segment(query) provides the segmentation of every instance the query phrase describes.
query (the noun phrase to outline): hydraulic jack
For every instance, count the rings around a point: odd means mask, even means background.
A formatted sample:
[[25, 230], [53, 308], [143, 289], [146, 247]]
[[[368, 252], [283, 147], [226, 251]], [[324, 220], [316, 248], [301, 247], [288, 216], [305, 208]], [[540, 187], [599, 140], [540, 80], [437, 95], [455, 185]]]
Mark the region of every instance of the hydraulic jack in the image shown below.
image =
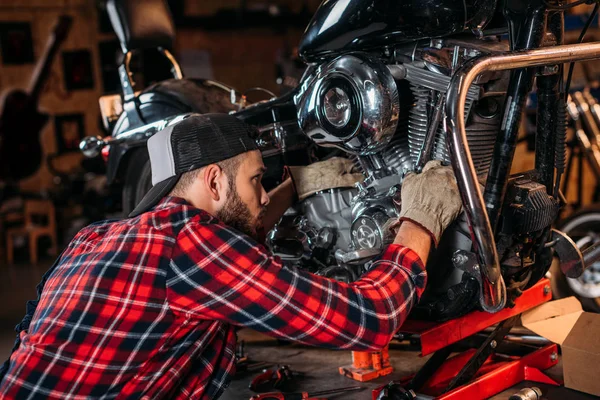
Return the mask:
[[378, 352], [368, 352], [352, 351], [352, 357], [353, 365], [345, 366], [339, 368], [340, 374], [355, 380], [363, 382], [375, 379], [381, 376], [389, 375], [394, 371], [389, 361], [389, 355], [388, 348], [387, 345], [384, 349]]
[[[545, 302], [551, 300], [550, 284], [547, 279], [543, 279], [526, 291], [516, 300], [514, 308], [506, 308], [495, 314], [475, 311], [459, 318], [442, 323], [411, 320], [407, 320], [401, 329], [402, 333], [420, 336], [421, 356], [434, 354], [416, 374], [391, 383], [400, 387], [407, 393], [416, 393], [438, 399], [484, 399], [495, 395], [525, 380], [555, 385], [560, 384], [541, 372], [558, 363], [558, 349], [556, 344], [544, 344], [542, 347], [528, 344], [508, 342], [504, 340], [510, 329], [518, 322], [521, 313]], [[384, 390], [389, 391], [390, 383], [373, 391], [373, 400], [388, 398], [380, 396]], [[486, 335], [483, 341], [479, 339], [482, 334]], [[475, 346], [467, 342], [478, 342]], [[505, 349], [501, 351], [501, 344]]]

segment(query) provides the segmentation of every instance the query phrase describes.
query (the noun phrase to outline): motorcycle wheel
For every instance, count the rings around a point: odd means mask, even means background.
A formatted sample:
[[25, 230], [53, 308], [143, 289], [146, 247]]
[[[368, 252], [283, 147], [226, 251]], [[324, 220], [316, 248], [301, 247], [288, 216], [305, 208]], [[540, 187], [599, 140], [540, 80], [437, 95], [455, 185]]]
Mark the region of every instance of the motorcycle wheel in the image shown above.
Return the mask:
[[[600, 278], [600, 262], [593, 264], [581, 277], [574, 279], [568, 278], [562, 273], [559, 263], [555, 262], [550, 269], [551, 273], [551, 284], [553, 293], [555, 298], [562, 298], [570, 296], [574, 296], [578, 298], [582, 304], [583, 308], [589, 311], [600, 313]], [[570, 236], [578, 246], [582, 250], [588, 247], [600, 238], [600, 205], [595, 205], [583, 209], [562, 221], [557, 224], [557, 228]]]
[[142, 199], [152, 186], [151, 179], [151, 171], [149, 157], [147, 148], [144, 146], [133, 151], [130, 157], [125, 177], [122, 194], [122, 205], [125, 218], [129, 214]]

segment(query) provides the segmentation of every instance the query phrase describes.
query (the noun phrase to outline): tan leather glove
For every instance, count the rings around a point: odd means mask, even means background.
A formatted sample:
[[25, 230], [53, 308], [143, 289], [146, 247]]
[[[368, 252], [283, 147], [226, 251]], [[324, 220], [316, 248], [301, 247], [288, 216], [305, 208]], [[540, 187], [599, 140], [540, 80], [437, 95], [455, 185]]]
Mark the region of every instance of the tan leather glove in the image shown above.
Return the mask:
[[430, 232], [436, 246], [442, 234], [449, 224], [457, 218], [462, 208], [462, 204], [455, 177], [450, 166], [442, 166], [440, 161], [429, 161], [420, 174], [410, 173], [404, 179], [401, 192], [401, 207], [399, 217], [399, 221], [409, 220], [421, 226]]
[[291, 166], [287, 167], [292, 179], [299, 201], [315, 193], [323, 190], [340, 187], [352, 187], [355, 183], [364, 180], [363, 174], [357, 173], [351, 173], [354, 166], [352, 161], [348, 159], [340, 157], [334, 157], [327, 160], [311, 164], [307, 166]]

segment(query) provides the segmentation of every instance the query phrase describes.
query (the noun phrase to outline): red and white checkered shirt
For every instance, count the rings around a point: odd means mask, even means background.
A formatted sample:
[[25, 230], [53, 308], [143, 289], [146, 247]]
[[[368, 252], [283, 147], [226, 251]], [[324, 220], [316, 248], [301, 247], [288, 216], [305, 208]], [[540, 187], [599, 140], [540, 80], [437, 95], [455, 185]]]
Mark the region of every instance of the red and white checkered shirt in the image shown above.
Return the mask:
[[28, 331], [21, 332], [21, 346], [12, 354], [8, 371], [0, 385], [0, 399], [72, 398], [133, 399], [196, 399], [217, 398], [227, 386], [234, 371], [235, 325], [248, 327], [275, 337], [322, 347], [352, 350], [378, 350], [388, 343], [422, 293], [427, 279], [423, 265], [414, 251], [398, 245], [389, 246], [382, 258], [358, 281], [347, 284], [299, 270], [282, 267], [281, 262], [252, 239], [228, 227], [207, 213], [193, 207], [180, 198], [165, 198], [154, 210], [131, 219], [93, 224], [81, 230], [69, 245], [46, 283]]

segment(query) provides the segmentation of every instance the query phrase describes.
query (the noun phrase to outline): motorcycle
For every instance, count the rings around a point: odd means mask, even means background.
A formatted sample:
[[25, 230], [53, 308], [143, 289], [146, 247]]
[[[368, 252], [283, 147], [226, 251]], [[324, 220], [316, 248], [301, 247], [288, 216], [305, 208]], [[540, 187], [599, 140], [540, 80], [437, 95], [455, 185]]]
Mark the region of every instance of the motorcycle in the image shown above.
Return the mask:
[[[567, 235], [551, 228], [562, 204], [560, 185], [565, 166], [566, 100], [570, 78], [564, 79], [563, 63], [600, 58], [600, 43], [563, 45], [564, 11], [574, 5], [555, 0], [467, 0], [459, 3], [449, 0], [405, 1], [325, 0], [314, 14], [299, 45], [299, 55], [308, 65], [297, 87], [267, 101], [244, 105], [244, 97], [228, 86], [210, 81], [196, 83], [198, 92], [212, 97], [214, 103], [191, 104], [187, 98], [172, 106], [183, 81], [172, 56], [165, 50], [174, 33], [167, 14], [153, 12], [154, 23], [136, 24], [137, 19], [149, 17], [135, 15], [133, 2], [109, 0], [109, 13], [126, 54], [124, 64], [120, 68], [124, 110], [112, 128], [112, 139], [86, 138], [80, 148], [89, 155], [108, 152], [109, 181], [123, 170], [126, 192], [135, 192], [133, 203], [149, 188], [149, 169], [143, 145], [152, 134], [190, 112], [228, 111], [260, 129], [258, 141], [267, 165], [302, 164], [337, 155], [351, 158], [365, 179], [353, 188], [336, 188], [316, 193], [286, 212], [275, 228], [267, 234], [266, 245], [286, 263], [347, 282], [356, 279], [376, 261], [389, 241], [385, 224], [398, 215], [393, 201], [401, 191], [403, 178], [408, 172], [419, 172], [431, 158], [453, 166], [464, 207], [461, 217], [448, 228], [427, 265], [429, 285], [413, 315], [418, 318], [440, 321], [458, 317], [476, 308], [492, 313], [513, 305], [522, 292], [543, 278], [557, 254], [566, 277], [577, 277], [600, 256], [600, 246], [592, 245], [582, 253]], [[136, 95], [131, 88], [128, 56], [136, 45], [152, 42], [172, 61], [175, 79], [167, 81], [173, 93], [154, 87]], [[521, 115], [535, 81], [538, 96], [535, 169], [510, 175]], [[150, 1], [155, 10], [166, 8], [161, 0]], [[118, 28], [125, 21], [129, 29]], [[135, 175], [128, 185], [127, 176]]]

